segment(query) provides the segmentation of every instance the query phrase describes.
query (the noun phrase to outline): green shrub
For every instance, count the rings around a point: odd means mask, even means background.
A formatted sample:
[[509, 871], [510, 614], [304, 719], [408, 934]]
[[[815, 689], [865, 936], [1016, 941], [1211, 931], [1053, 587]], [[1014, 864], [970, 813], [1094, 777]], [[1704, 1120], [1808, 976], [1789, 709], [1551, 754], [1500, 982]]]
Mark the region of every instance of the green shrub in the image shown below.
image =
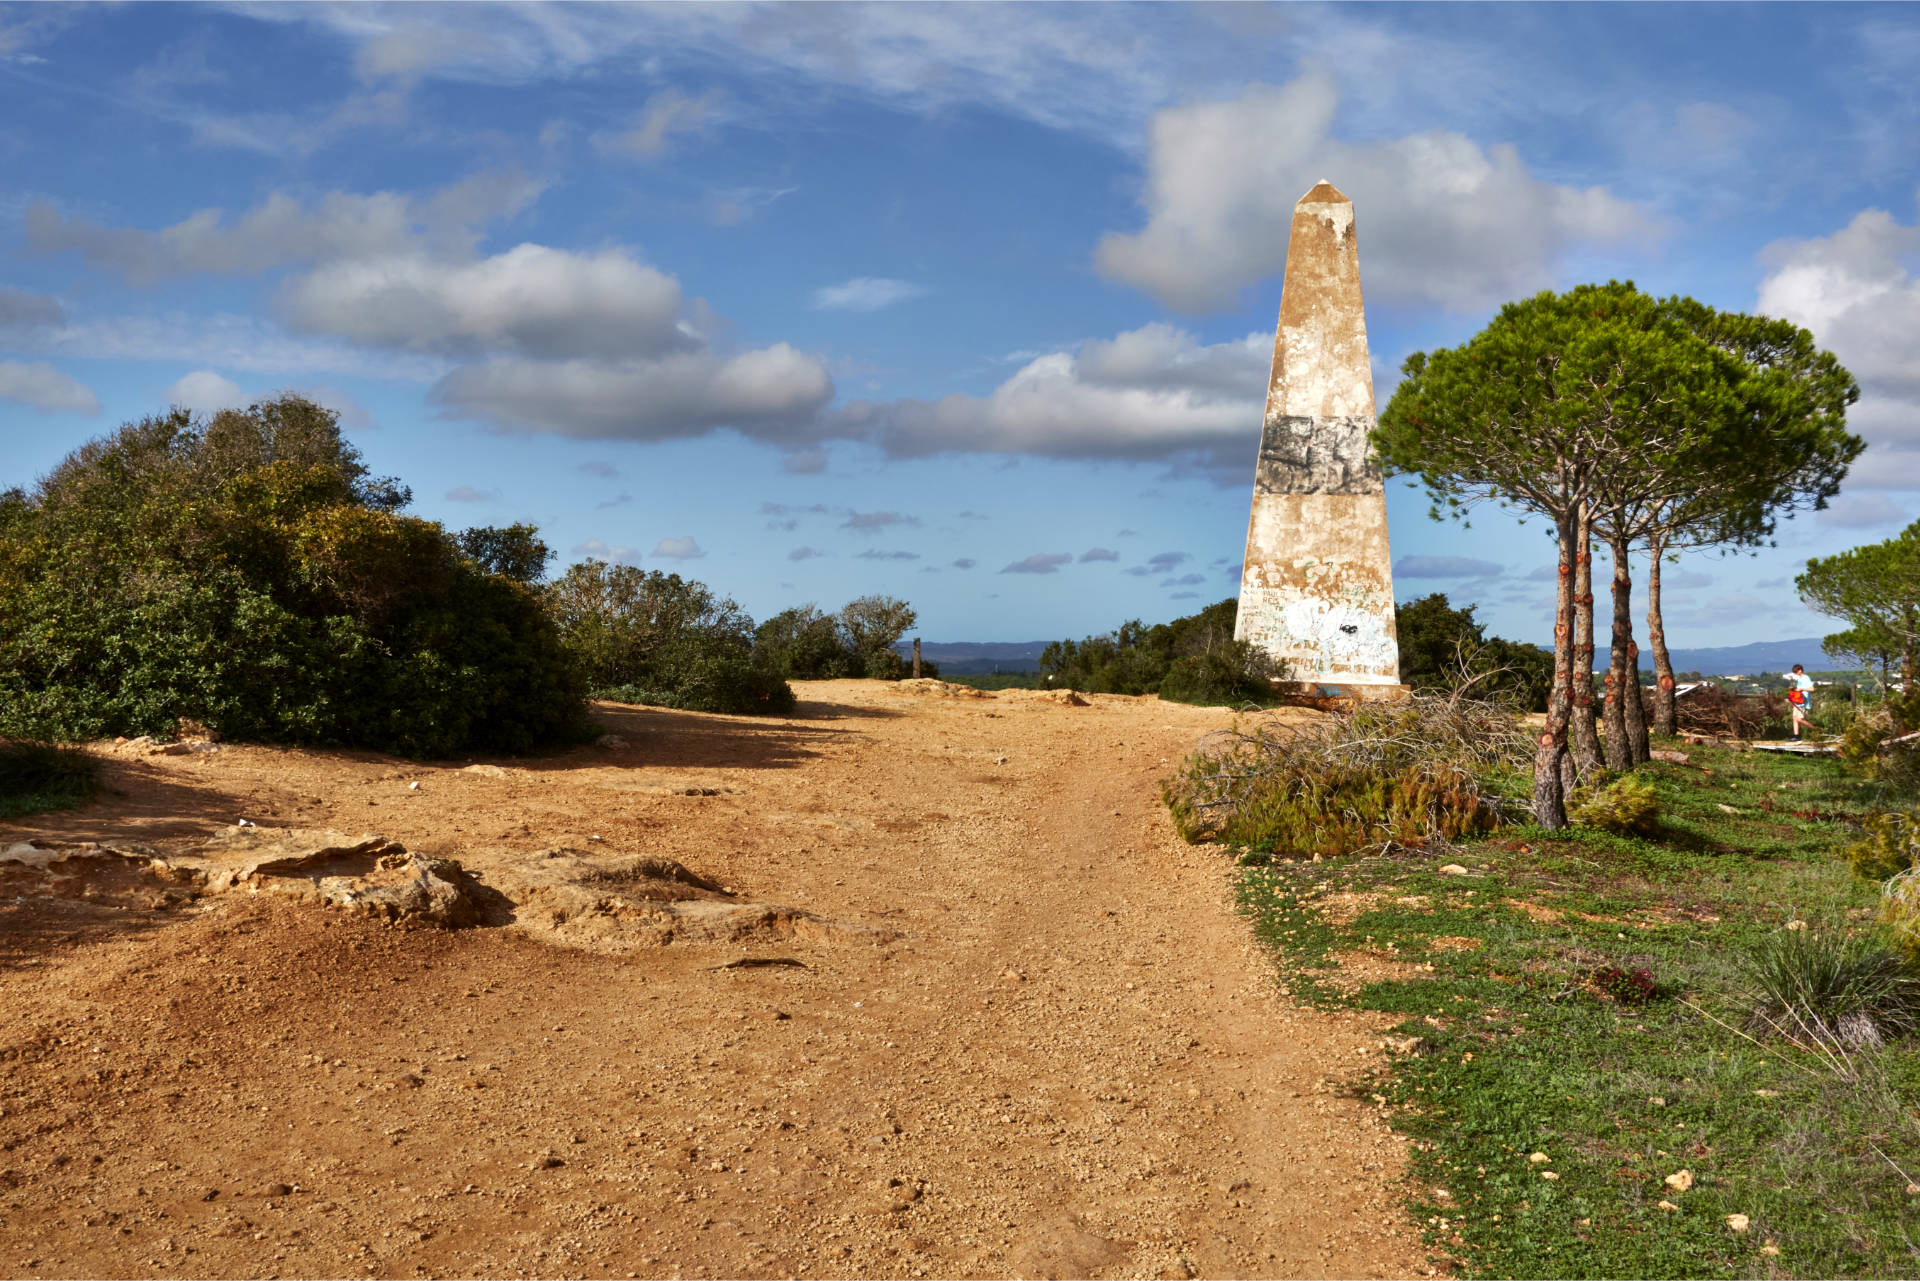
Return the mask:
[[575, 565], [544, 590], [547, 603], [563, 639], [598, 697], [711, 712], [784, 714], [794, 707], [794, 695], [781, 674], [754, 662], [754, 623], [737, 604], [702, 583], [670, 574], [590, 560]]
[[97, 787], [99, 760], [85, 751], [38, 740], [0, 741], [0, 819], [53, 809], [70, 808], [89, 799]]
[[[911, 675], [911, 664], [897, 649], [900, 639], [917, 619], [909, 603], [883, 595], [868, 595], [849, 602], [836, 614], [825, 614], [811, 604], [785, 610], [762, 623], [753, 633], [752, 652], [755, 663], [788, 679], [826, 679], [859, 678], [898, 680]], [[923, 661], [923, 676], [938, 676], [937, 665]]]
[[1524, 710], [1545, 712], [1552, 683], [1554, 660], [1551, 649], [1485, 635], [1485, 626], [1474, 619], [1475, 605], [1453, 608], [1444, 592], [1433, 594], [1396, 606], [1395, 617], [1400, 679], [1416, 692], [1446, 693], [1473, 679], [1477, 696], [1508, 698]]
[[1395, 845], [1420, 846], [1488, 830], [1499, 822], [1502, 798], [1491, 784], [1521, 778], [1531, 745], [1512, 715], [1499, 706], [1459, 699], [1417, 696], [1401, 703], [1368, 703], [1299, 728], [1269, 722], [1249, 732], [1237, 729], [1215, 735], [1201, 745], [1163, 787], [1162, 796], [1183, 839], [1257, 846], [1288, 856], [1330, 856]]
[[1877, 939], [1832, 927], [1776, 930], [1747, 951], [1740, 967], [1755, 1003], [1754, 1023], [1785, 1035], [1829, 1045], [1876, 1046], [1889, 1037], [1909, 1034], [1920, 1026], [1920, 981], [1904, 957]]
[[1920, 809], [1912, 813], [1886, 812], [1869, 816], [1862, 821], [1863, 836], [1843, 850], [1857, 876], [1870, 881], [1881, 882], [1920, 864]]
[[0, 504], [0, 733], [78, 740], [113, 734], [165, 733], [187, 716], [232, 739], [365, 746], [415, 755], [446, 756], [477, 748], [520, 753], [582, 734], [584, 685], [536, 597], [527, 587], [481, 569], [435, 524], [400, 514], [411, 495], [396, 482], [371, 477], [329, 411], [290, 395], [202, 422], [183, 412], [136, 422], [71, 454], [29, 494], [16, 491]]
[[1627, 774], [1595, 786], [1578, 788], [1569, 799], [1567, 814], [1573, 823], [1617, 834], [1651, 835], [1659, 830], [1659, 805], [1651, 780], [1635, 774]]
[[1197, 705], [1236, 705], [1268, 701], [1272, 696], [1273, 661], [1266, 652], [1244, 641], [1224, 640], [1199, 653], [1177, 658], [1170, 664], [1157, 692], [1162, 699]]

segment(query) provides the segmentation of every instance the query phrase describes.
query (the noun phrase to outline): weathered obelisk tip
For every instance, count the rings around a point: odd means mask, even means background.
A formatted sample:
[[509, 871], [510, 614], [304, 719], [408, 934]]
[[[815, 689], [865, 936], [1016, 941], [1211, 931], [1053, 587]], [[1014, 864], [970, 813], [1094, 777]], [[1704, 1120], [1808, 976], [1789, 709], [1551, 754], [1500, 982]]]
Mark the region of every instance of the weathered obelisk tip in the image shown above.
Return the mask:
[[1295, 680], [1358, 694], [1369, 688], [1399, 690], [1383, 480], [1367, 444], [1375, 415], [1352, 202], [1324, 179], [1302, 197], [1294, 210], [1251, 515], [1236, 634], [1286, 662]]

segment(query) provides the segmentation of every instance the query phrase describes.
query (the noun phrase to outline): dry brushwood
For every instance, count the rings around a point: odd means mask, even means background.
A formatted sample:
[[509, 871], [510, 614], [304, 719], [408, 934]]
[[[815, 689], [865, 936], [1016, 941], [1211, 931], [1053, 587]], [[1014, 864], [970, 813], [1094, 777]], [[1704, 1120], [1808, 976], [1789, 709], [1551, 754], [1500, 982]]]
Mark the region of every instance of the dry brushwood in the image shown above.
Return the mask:
[[1252, 728], [1221, 731], [1204, 740], [1162, 792], [1183, 839], [1263, 846], [1282, 856], [1327, 856], [1437, 845], [1496, 825], [1510, 808], [1517, 815], [1527, 804], [1489, 789], [1485, 780], [1500, 776], [1524, 778], [1532, 747], [1510, 705], [1471, 698], [1471, 682], [1449, 695], [1419, 694], [1398, 703], [1366, 703], [1303, 727], [1286, 727], [1268, 715]]

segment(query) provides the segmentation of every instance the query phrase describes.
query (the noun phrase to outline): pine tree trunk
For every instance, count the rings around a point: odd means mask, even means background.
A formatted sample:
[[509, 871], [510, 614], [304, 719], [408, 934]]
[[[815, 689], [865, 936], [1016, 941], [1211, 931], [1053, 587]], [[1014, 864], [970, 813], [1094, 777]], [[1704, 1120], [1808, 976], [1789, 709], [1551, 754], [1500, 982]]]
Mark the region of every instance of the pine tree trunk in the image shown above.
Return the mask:
[[1632, 638], [1630, 629], [1628, 649], [1630, 679], [1627, 684], [1628, 698], [1625, 707], [1631, 756], [1636, 765], [1649, 761], [1651, 751], [1645, 691], [1639, 679], [1639, 667], [1640, 649]]
[[1594, 625], [1591, 574], [1590, 518], [1583, 508], [1577, 520], [1578, 533], [1575, 546], [1573, 580], [1574, 634], [1571, 697], [1572, 704], [1570, 744], [1578, 777], [1584, 782], [1595, 776], [1604, 766], [1596, 733], [1593, 688]]
[[1656, 682], [1652, 720], [1654, 732], [1669, 736], [1676, 734], [1675, 680], [1669, 652], [1665, 641], [1663, 620], [1661, 568], [1665, 544], [1664, 538], [1656, 535], [1650, 543], [1649, 598], [1648, 627], [1655, 666]]
[[1628, 667], [1628, 650], [1631, 644], [1630, 570], [1618, 541], [1609, 541], [1612, 563], [1611, 592], [1611, 629], [1608, 667], [1605, 679], [1607, 697], [1603, 708], [1605, 761], [1609, 769], [1618, 772], [1627, 770], [1633, 763], [1628, 713], [1628, 687], [1636, 682]]
[[1533, 787], [1534, 820], [1540, 826], [1553, 831], [1567, 826], [1562, 766], [1567, 757], [1567, 735], [1571, 709], [1570, 689], [1574, 668], [1571, 651], [1573, 637], [1572, 618], [1572, 556], [1579, 530], [1571, 514], [1558, 521], [1559, 556], [1555, 616], [1555, 668], [1545, 726], [1537, 739]]

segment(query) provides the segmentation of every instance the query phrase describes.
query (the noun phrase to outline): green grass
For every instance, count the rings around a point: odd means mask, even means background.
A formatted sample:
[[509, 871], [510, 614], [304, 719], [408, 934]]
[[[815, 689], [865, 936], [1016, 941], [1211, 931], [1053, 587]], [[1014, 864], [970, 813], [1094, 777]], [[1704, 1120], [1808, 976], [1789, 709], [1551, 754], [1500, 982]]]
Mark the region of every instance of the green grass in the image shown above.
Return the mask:
[[0, 740], [0, 819], [76, 806], [90, 798], [96, 787], [100, 762], [82, 750], [42, 742], [22, 740]]
[[[1434, 1254], [1465, 1276], [1910, 1276], [1920, 1273], [1920, 1197], [1906, 1191], [1920, 1171], [1920, 1056], [1911, 1043], [1843, 1059], [1741, 1035], [1754, 1009], [1744, 951], [1795, 919], [1868, 932], [1877, 887], [1856, 879], [1837, 851], [1856, 831], [1840, 817], [1913, 801], [1849, 776], [1837, 761], [1689, 748], [1692, 764], [1646, 766], [1666, 818], [1652, 838], [1514, 827], [1438, 856], [1314, 862], [1244, 860], [1240, 896], [1293, 994], [1326, 1007], [1347, 1006], [1402, 1016], [1394, 1035], [1423, 1037], [1422, 1053], [1401, 1054], [1358, 1094], [1411, 1137], [1414, 1207]], [[1601, 996], [1590, 981], [1602, 967], [1649, 971], [1657, 987], [1637, 1008]], [[1333, 954], [1351, 951], [1401, 963], [1398, 975], [1354, 988], [1340, 981]], [[1696, 1182], [1678, 1193], [1663, 1180], [1684, 1168]], [[1725, 1224], [1729, 1214], [1750, 1216], [1745, 1234]], [[1441, 875], [1446, 864], [1465, 865], [1469, 875]]]

